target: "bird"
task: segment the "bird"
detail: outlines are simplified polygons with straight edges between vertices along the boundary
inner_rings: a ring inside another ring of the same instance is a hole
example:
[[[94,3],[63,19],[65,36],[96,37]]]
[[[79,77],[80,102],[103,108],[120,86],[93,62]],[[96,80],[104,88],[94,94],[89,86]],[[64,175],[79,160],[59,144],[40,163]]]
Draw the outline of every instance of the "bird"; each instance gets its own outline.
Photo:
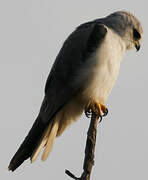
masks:
[[[68,36],[58,54],[52,67],[46,82],[45,89],[45,94],[39,112],[35,121],[28,134],[11,160],[8,169],[12,171],[16,170],[23,162],[29,158],[32,164],[37,158],[43,148],[42,161],[46,160],[51,151],[56,137],[60,136],[68,126],[77,120],[82,115],[83,111],[88,118],[93,112],[101,118],[107,114],[108,110],[105,104],[116,81],[120,69],[120,65],[124,55],[127,51],[135,48],[139,51],[143,34],[142,26],[139,20],[132,13],[125,11],[117,11],[110,14],[105,17],[86,22],[76,27],[74,31]]]

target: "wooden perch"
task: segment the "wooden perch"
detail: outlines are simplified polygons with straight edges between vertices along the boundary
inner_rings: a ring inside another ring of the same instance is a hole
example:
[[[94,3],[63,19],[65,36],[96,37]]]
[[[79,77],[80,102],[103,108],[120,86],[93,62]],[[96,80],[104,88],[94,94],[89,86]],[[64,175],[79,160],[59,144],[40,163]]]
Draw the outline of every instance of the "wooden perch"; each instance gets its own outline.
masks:
[[[96,140],[97,128],[99,116],[92,112],[91,120],[90,123],[89,128],[87,134],[87,138],[85,150],[85,157],[83,167],[83,172],[80,178],[78,178],[69,171],[67,170],[64,172],[72,178],[76,180],[90,180],[90,176],[92,168],[92,167],[94,164],[94,158],[95,148]]]

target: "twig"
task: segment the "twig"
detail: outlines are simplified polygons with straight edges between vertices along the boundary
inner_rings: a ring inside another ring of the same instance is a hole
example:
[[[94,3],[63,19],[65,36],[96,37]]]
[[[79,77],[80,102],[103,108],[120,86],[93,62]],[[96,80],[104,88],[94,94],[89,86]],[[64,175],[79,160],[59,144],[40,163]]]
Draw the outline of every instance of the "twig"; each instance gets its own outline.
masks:
[[[67,170],[64,172],[72,178],[76,180],[90,180],[90,176],[92,168],[92,167],[94,164],[94,157],[95,147],[96,139],[97,129],[98,121],[99,117],[94,113],[92,112],[91,120],[87,134],[87,138],[85,150],[85,157],[83,167],[83,172],[80,178],[78,178],[69,171]]]

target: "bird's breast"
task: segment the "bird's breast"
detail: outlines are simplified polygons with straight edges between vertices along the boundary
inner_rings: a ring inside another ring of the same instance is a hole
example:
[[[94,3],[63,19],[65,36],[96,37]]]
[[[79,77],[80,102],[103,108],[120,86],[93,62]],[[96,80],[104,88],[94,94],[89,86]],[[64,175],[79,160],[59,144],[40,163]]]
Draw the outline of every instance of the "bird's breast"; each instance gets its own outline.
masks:
[[[92,58],[90,60],[94,63],[90,64],[90,68],[88,74],[89,83],[85,87],[82,95],[88,99],[92,99],[99,102],[104,103],[107,99],[107,98],[110,93],[117,78],[119,72],[121,59],[122,59],[125,50],[124,45],[125,44],[121,41],[120,37],[110,30],[107,34],[107,35],[101,45],[96,51],[96,52]]]

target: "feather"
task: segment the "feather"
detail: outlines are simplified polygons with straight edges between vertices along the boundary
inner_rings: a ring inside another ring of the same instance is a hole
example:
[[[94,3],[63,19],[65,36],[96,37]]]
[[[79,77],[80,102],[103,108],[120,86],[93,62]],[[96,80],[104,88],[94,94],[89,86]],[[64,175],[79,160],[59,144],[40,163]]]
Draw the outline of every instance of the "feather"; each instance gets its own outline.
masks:
[[[43,149],[46,144],[48,139],[47,137],[48,137],[51,130],[52,124],[53,123],[50,123],[41,141],[38,146],[35,150],[30,158],[32,164],[35,160],[36,160],[40,153],[42,149],[42,147]]]
[[[52,149],[54,141],[56,137],[59,125],[59,120],[56,116],[56,118],[52,126],[50,133],[48,137],[47,143],[42,156],[42,160],[45,161],[47,158]]]

